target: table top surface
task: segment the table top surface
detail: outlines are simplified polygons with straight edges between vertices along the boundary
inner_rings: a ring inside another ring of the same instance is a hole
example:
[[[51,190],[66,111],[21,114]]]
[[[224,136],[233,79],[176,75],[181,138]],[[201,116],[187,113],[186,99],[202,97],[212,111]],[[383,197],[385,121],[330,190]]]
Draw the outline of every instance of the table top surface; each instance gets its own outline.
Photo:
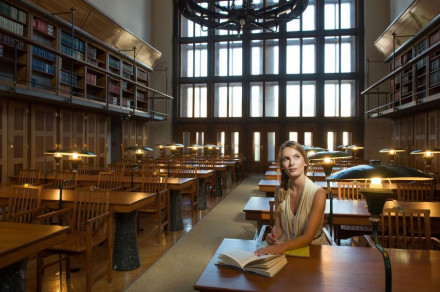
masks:
[[[259,187],[273,187],[275,188],[279,186],[279,182],[278,180],[274,180],[262,179],[258,184]],[[327,188],[327,181],[315,181],[314,183],[323,188]],[[333,190],[333,188],[338,188],[338,186],[337,182],[332,181],[330,182],[330,186]]]
[[[385,287],[384,263],[380,253],[376,248],[361,247],[314,245],[310,247],[310,258],[287,257],[288,263],[279,273],[272,278],[267,278],[262,276],[225,267],[215,265],[219,254],[223,251],[234,249],[241,249],[251,251],[256,250],[257,242],[252,240],[224,239],[204,271],[194,286],[196,290],[205,291],[360,291],[383,291]],[[387,249],[391,260],[392,274],[392,285],[393,291],[437,291],[440,286],[440,273],[436,272],[440,264],[440,251],[392,249]]]
[[[341,200],[333,199],[333,214],[336,216],[369,217],[370,215],[366,206],[366,202],[363,200]],[[431,211],[430,215],[431,219],[440,219],[440,202],[401,202],[395,200],[386,202],[384,208],[390,208],[398,206],[416,209],[430,209]],[[273,201],[275,198],[265,197],[250,197],[243,210],[245,212],[252,212],[269,213],[269,201]],[[330,214],[330,200],[327,198],[326,203],[325,214]]]
[[[30,224],[6,222],[0,222],[0,269],[25,258],[37,252],[45,249],[64,239],[70,227],[64,226]]]

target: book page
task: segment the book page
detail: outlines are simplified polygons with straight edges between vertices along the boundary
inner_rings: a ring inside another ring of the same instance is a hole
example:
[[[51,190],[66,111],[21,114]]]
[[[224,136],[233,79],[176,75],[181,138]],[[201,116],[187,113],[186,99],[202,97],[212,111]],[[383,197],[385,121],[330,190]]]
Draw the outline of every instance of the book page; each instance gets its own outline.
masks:
[[[242,269],[247,265],[251,263],[255,264],[267,261],[275,257],[279,257],[279,255],[269,255],[257,256],[252,252],[241,250],[229,250],[219,255],[219,259],[218,264],[222,264],[231,265],[238,267]]]

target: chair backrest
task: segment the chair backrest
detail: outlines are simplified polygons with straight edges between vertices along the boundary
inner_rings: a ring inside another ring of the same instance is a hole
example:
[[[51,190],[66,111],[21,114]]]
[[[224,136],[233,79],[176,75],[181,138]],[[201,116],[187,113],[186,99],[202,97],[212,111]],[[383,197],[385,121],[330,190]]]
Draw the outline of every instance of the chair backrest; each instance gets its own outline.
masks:
[[[98,183],[97,187],[100,189],[113,189],[120,188],[122,185],[122,173],[113,171],[100,171],[98,177]]]
[[[42,186],[35,186],[13,185],[11,193],[9,199],[7,220],[22,223],[33,223],[35,219],[38,214],[35,212],[27,213],[21,216],[16,217],[14,215],[35,209],[40,208],[41,206],[41,194]]]
[[[407,249],[431,249],[431,237],[430,214],[430,209],[401,209],[397,207],[392,208],[385,208],[382,213],[380,227],[381,232],[380,233],[379,239],[383,247]]]
[[[73,219],[72,226],[73,230],[86,231],[87,220],[104,214],[109,211],[109,205],[110,191],[101,189],[93,190],[89,188],[80,188],[75,191],[75,198],[73,214]],[[107,230],[107,226],[103,225],[98,226],[94,224],[90,227],[94,230]]]
[[[161,191],[167,189],[167,176],[156,175],[154,176],[145,176],[143,180],[143,184],[142,188],[143,192],[156,193]]]
[[[145,176],[150,176],[154,175],[159,174],[160,170],[160,166],[157,163],[153,162],[142,163],[142,175]]]
[[[76,187],[77,183],[78,175],[74,175],[76,176],[74,177],[72,172],[64,171],[57,171],[55,174],[55,178],[53,188],[60,188],[60,187],[63,182],[63,189],[73,189]]]
[[[434,201],[434,183],[398,183],[397,186],[397,201]]]
[[[176,175],[177,177],[182,178],[197,178],[197,167],[193,166],[185,165],[182,164],[178,169],[178,173]]]
[[[107,167],[109,171],[119,172],[120,173],[124,174],[126,166],[124,165],[126,164],[120,163],[117,163],[113,164],[108,164],[108,166]]]
[[[34,169],[22,169],[19,171],[18,180],[18,184],[24,185],[22,184],[34,185],[39,183],[41,174],[40,170]]]
[[[345,182],[337,182],[338,186],[338,199],[340,200],[344,200],[348,199],[353,200],[362,200],[363,198],[359,191],[361,187],[362,188],[366,186],[364,185],[366,184],[355,181],[349,181]]]

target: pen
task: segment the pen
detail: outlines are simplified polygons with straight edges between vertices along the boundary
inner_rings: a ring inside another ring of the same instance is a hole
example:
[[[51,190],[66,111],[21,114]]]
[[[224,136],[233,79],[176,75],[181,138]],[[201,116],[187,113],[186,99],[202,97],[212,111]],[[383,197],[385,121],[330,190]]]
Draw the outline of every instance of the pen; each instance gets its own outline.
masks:
[[[277,239],[275,238],[274,227],[271,227],[271,235],[274,240],[274,242],[277,242]]]

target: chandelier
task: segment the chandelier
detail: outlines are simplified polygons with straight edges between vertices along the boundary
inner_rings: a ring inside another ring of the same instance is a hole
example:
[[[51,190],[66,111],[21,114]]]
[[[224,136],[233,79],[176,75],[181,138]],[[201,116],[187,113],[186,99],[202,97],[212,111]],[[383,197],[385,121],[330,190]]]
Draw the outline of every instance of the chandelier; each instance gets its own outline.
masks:
[[[224,0],[179,0],[178,3],[180,12],[188,19],[200,25],[208,30],[217,29],[242,31],[247,30],[266,29],[274,32],[280,24],[287,22],[299,17],[307,7],[309,0],[287,0],[280,3],[271,4],[266,4],[253,3],[253,0],[232,0],[228,1]],[[212,8],[208,8],[208,3],[211,3]]]

